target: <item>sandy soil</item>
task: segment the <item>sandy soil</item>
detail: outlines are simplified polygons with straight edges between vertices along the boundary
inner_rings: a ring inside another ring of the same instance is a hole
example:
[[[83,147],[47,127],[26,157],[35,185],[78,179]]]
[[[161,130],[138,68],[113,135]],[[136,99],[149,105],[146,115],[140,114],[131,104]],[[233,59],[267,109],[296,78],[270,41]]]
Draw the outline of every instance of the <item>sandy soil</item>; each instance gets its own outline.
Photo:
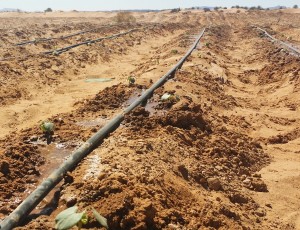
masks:
[[[171,13],[167,11],[156,13],[134,13],[138,23],[130,25],[115,25],[113,19],[116,13],[87,13],[77,12],[44,14],[6,13],[0,14],[0,20],[5,26],[1,29],[0,96],[0,139],[0,219],[4,218],[55,168],[76,148],[125,107],[174,65],[192,44],[195,35],[204,27],[209,27],[201,43],[171,81],[156,91],[145,107],[140,107],[128,115],[120,127],[77,166],[33,212],[18,229],[54,229],[54,217],[62,210],[75,204],[89,212],[93,206],[107,218],[111,229],[300,229],[300,123],[299,106],[300,78],[299,57],[264,38],[250,25],[260,25],[278,38],[289,42],[296,46],[300,43],[298,10],[240,12],[228,10],[206,13],[200,11]],[[58,56],[52,55],[37,55],[42,52],[67,46],[78,42],[123,32],[133,28],[140,28],[136,32],[117,38],[75,48]],[[19,42],[49,37],[59,37],[92,28],[99,28],[95,31],[68,38],[35,43],[17,47],[13,45]],[[56,128],[50,144],[46,144],[46,139],[39,126],[43,120],[50,120],[55,123]],[[180,99],[164,102],[159,99],[165,92],[177,95]],[[85,229],[97,229],[101,228],[92,217]],[[109,82],[85,82],[91,78],[114,78]],[[136,76],[136,84],[129,86],[127,80],[128,76]]]

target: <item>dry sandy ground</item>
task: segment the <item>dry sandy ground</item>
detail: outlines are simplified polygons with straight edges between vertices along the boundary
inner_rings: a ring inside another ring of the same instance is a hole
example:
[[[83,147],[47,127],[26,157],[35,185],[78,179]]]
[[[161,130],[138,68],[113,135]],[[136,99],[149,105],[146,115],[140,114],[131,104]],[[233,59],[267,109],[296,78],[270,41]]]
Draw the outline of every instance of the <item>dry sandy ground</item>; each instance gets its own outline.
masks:
[[[300,75],[299,58],[263,37],[250,25],[259,25],[277,37],[296,46],[300,44],[299,10],[287,10],[283,11],[243,12],[239,13],[231,11],[205,13],[198,11],[174,13],[169,12],[134,14],[139,23],[130,25],[115,25],[113,19],[116,13],[75,13],[28,14],[2,13],[0,19],[3,25],[0,38],[2,55],[0,65],[0,122],[1,132],[0,153],[2,157],[0,161],[0,218],[7,216],[46,175],[58,166],[69,153],[133,100],[174,65],[190,46],[196,33],[204,27],[209,27],[201,43],[174,78],[157,90],[145,108],[139,108],[127,116],[121,126],[83,161],[39,206],[20,229],[53,229],[55,216],[66,207],[76,204],[82,209],[94,207],[107,218],[111,229],[300,229],[300,122],[299,107]],[[140,28],[136,32],[114,39],[75,48],[58,56],[36,55],[44,51],[56,49],[79,42],[127,31],[133,28]],[[39,42],[20,47],[13,46],[17,42],[48,37],[58,37],[93,28],[100,28],[94,32],[82,34],[68,39],[59,39],[48,42]],[[38,124],[45,119],[55,122],[56,128],[51,144],[47,145]],[[180,100],[161,102],[160,97],[166,92],[178,95]],[[89,78],[114,78],[109,83],[85,82]],[[100,229],[95,220],[91,219],[86,229]],[[128,86],[127,76],[135,76],[137,80],[134,85]]]

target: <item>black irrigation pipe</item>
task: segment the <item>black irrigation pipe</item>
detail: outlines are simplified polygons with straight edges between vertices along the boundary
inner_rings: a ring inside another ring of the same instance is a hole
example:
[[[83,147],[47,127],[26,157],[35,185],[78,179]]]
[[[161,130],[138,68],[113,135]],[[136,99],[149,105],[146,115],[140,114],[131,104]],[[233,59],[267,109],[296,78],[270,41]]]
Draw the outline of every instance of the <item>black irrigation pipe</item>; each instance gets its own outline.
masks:
[[[118,26],[119,25],[106,25],[99,28],[96,28],[82,31],[67,35],[59,37],[45,38],[41,38],[33,40],[21,42],[13,45],[16,46],[21,46],[29,44],[34,44],[42,42],[45,42],[53,40],[61,40],[66,39],[71,37],[80,35],[91,32],[95,31],[102,28]]]
[[[112,35],[111,36],[103,37],[93,40],[89,40],[82,42],[69,46],[61,48],[60,49],[43,52],[40,54],[44,54],[46,55],[51,54],[58,55],[69,50],[82,45],[88,45],[102,41],[107,39],[111,39],[125,35],[136,31],[140,30],[139,28],[135,28],[125,32]]]
[[[50,55],[48,54],[58,55],[69,50],[82,45],[88,45],[105,40],[110,39],[111,39],[125,35],[142,29],[143,28],[135,28],[137,29],[132,29],[128,31],[121,33],[116,34],[105,37],[100,38],[93,40],[88,40],[80,43],[65,47],[56,50],[52,50],[35,54],[35,56],[40,55]],[[28,55],[15,57],[12,57],[0,59],[0,62],[12,60],[18,58],[25,58],[33,55],[31,54]],[[143,27],[145,29],[149,27]]]
[[[197,46],[199,42],[205,31],[205,27],[199,35],[192,46],[176,65],[170,70],[147,90],[135,101],[121,113],[117,115],[112,119],[102,128],[90,138],[78,149],[73,151],[69,158],[57,169],[34,190],[12,213],[0,223],[0,230],[10,230],[18,225],[42,200],[63,178],[66,173],[71,170],[74,169],[79,162],[94,149],[112,132],[117,129],[128,113],[152,96],[155,90],[166,82],[169,78],[173,77],[177,70],[180,69],[185,61]]]
[[[265,33],[265,35],[271,39],[273,41],[278,42],[282,45],[286,46],[287,47],[291,50],[298,55],[300,55],[300,51],[295,48],[289,44],[282,41],[278,39],[277,39],[269,34],[267,31],[257,26],[256,27],[257,29]]]

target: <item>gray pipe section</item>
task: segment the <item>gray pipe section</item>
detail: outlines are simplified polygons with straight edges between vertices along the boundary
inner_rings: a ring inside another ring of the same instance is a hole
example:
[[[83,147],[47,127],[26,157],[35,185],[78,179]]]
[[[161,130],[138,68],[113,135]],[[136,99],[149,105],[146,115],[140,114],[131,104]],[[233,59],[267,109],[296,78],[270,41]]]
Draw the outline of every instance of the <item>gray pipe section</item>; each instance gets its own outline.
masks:
[[[18,225],[42,200],[63,178],[66,173],[71,170],[87,155],[102,142],[105,137],[112,132],[118,128],[120,124],[124,119],[125,115],[141,104],[144,101],[151,97],[154,92],[154,90],[164,84],[166,80],[176,72],[182,65],[187,58],[197,46],[199,42],[205,31],[204,28],[191,48],[181,60],[169,71],[161,78],[155,83],[142,95],[128,107],[122,113],[117,115],[95,134],[82,145],[79,149],[75,150],[65,162],[61,164],[59,168],[57,169],[34,190],[12,213],[0,223],[0,230],[10,230]]]
[[[287,47],[297,54],[300,55],[300,51],[295,48],[289,44],[277,39],[269,34],[267,31],[259,27],[256,27],[257,29],[263,32],[272,40],[278,42],[283,45]]]

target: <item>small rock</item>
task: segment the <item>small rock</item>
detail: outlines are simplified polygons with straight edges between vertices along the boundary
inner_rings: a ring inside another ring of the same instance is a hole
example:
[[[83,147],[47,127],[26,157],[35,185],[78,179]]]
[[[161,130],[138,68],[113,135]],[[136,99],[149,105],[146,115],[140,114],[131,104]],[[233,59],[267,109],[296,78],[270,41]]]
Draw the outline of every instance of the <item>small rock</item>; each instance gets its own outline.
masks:
[[[242,182],[243,181],[248,177],[246,175],[242,175],[241,178]]]
[[[254,178],[256,179],[252,181],[253,190],[255,191],[262,192],[268,192],[267,185],[260,179]]]
[[[179,165],[178,168],[179,171],[182,175],[185,180],[188,180],[189,173],[187,169],[184,165]]]
[[[168,224],[169,229],[176,230],[182,229],[180,227],[180,226],[170,223],[171,224]]]
[[[72,196],[68,197],[65,198],[66,205],[67,207],[71,207],[75,205],[77,202],[77,198],[76,198]]]
[[[209,178],[207,179],[208,187],[212,190],[218,191],[222,188],[220,180],[216,178]]]
[[[220,171],[224,168],[221,166],[216,166],[215,168]]]
[[[99,174],[98,179],[99,180],[103,180],[107,175],[107,174],[102,172],[102,173]]]
[[[30,137],[30,141],[37,141],[38,140],[38,136],[34,135]]]
[[[240,160],[239,159],[238,157],[233,157],[232,159],[233,163],[238,164]]]
[[[245,204],[249,202],[249,199],[241,194],[237,193],[236,194],[232,194],[229,198],[232,203]]]
[[[7,161],[4,161],[0,162],[0,172],[1,172],[5,175],[9,174],[10,170],[9,169],[9,163]]]
[[[246,185],[250,185],[251,184],[251,180],[248,178],[247,177],[244,181],[243,179],[243,183]]]
[[[269,204],[265,204],[267,207],[272,208],[272,205],[268,203]]]
[[[5,175],[0,172],[0,184],[4,184],[8,182],[6,178],[5,179]]]
[[[261,174],[257,173],[255,173],[254,172],[253,177],[260,178],[261,178]]]
[[[255,213],[256,215],[260,217],[264,217],[266,214],[264,210],[260,208],[256,210]]]

